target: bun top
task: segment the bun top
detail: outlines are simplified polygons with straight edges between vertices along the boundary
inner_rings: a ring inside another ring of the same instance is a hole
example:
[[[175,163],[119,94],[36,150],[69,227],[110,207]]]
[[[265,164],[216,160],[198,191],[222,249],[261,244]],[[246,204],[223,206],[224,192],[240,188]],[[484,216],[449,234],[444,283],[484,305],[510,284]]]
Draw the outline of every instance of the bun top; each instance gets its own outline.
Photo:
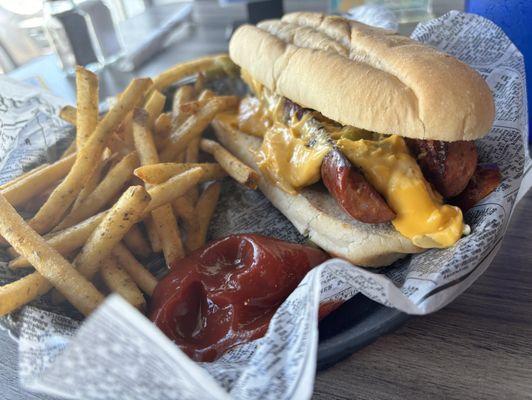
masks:
[[[340,17],[313,13],[300,12],[285,15],[281,20],[263,21],[256,26],[242,25],[233,35],[229,48],[231,58],[254,78],[273,91],[307,108],[317,110],[327,117],[340,123],[384,134],[397,134],[405,137],[448,141],[473,140],[484,136],[491,128],[494,117],[494,102],[489,88],[481,76],[470,67],[451,56],[415,41],[386,30],[372,27]]]

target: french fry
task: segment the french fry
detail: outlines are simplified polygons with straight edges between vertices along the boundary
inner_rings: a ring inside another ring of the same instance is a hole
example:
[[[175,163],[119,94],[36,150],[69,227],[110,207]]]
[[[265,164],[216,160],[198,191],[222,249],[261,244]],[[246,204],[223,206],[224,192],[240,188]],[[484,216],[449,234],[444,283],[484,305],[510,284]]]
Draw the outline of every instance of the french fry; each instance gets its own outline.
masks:
[[[206,139],[202,139],[200,145],[201,150],[202,150],[213,155],[216,160],[227,173],[234,179],[240,183],[252,189],[256,189],[259,178],[258,174],[251,168],[232,155],[231,153],[218,143],[214,141]]]
[[[215,93],[209,89],[206,89],[202,91],[199,96],[198,99],[202,104],[202,105],[206,104],[206,102],[214,97],[215,97]],[[227,97],[225,96],[220,96],[223,97]]]
[[[105,149],[101,159],[96,165],[90,175],[85,184],[79,193],[73,204],[71,208],[71,213],[77,210],[83,202],[87,196],[89,196],[98,185],[101,179],[103,172],[107,165],[110,161],[109,149]],[[55,230],[59,230],[56,225]]]
[[[146,217],[155,209],[163,205],[171,202],[185,193],[193,186],[199,182],[203,175],[201,168],[194,168],[171,178],[167,181],[148,190],[151,199],[143,214],[141,219]],[[104,211],[76,225],[59,232],[54,233],[45,237],[50,245],[63,254],[67,254],[84,244],[95,229],[110,211]],[[31,265],[24,257],[20,257],[8,263],[11,268],[23,268]]]
[[[221,55],[213,56],[209,56],[176,65],[165,71],[153,79],[152,91],[157,90],[162,91],[172,84],[186,77],[213,67],[218,66],[222,67],[227,64],[228,57],[225,53]]]
[[[26,179],[31,175],[49,166],[51,164],[45,163],[44,163],[40,165],[30,170],[29,170],[18,176],[17,176],[11,180],[4,183],[4,184],[0,185],[0,192],[7,188],[8,187],[20,181],[21,180]]]
[[[76,198],[87,179],[87,172],[92,170],[102,155],[108,137],[116,130],[126,114],[142,99],[145,92],[151,83],[151,79],[134,79],[115,105],[97,125],[95,129],[82,148],[78,150],[76,160],[68,174],[62,182],[52,193],[47,201],[30,221],[30,225],[39,233],[49,232],[61,219],[68,208]]]
[[[81,202],[79,206],[71,211],[55,229],[59,230],[67,228],[95,214],[104,208],[115,195],[118,194],[127,181],[132,177],[134,169],[140,164],[136,152],[132,152],[121,160],[107,173],[105,177],[91,193]]]
[[[151,248],[152,252],[156,253],[160,253],[163,249],[162,242],[160,237],[154,220],[153,219],[153,215],[147,215],[143,221],[144,225],[148,238]]]
[[[174,214],[170,204],[166,204],[152,212],[152,218],[153,224],[162,248],[163,253],[168,264],[175,259],[184,257],[184,249]],[[150,164],[158,162],[158,156],[154,141],[150,131],[147,125],[149,122],[148,118],[149,113],[139,109],[135,109],[133,118],[134,120],[133,132],[135,145],[142,165]],[[146,225],[149,232],[151,222],[149,218]],[[154,232],[150,238],[156,241]],[[153,97],[159,92],[155,91],[151,96]],[[152,240],[152,249],[155,243]]]
[[[194,168],[200,168],[204,173],[203,178],[197,183],[200,183],[211,180],[218,180],[223,178],[228,175],[223,168],[217,163],[159,163],[155,164],[145,165],[135,169],[134,174],[143,181],[150,184],[160,184],[165,182],[169,179],[184,172]]]
[[[196,114],[190,116],[177,130],[168,140],[163,147],[164,149],[160,155],[160,159],[165,162],[172,161],[182,152],[186,149],[190,141],[200,136],[216,115],[220,112],[236,106],[239,98],[231,96],[225,96],[223,97],[215,97],[209,100],[201,110]]]
[[[185,155],[185,163],[194,163],[198,162],[200,138],[196,138],[190,142],[186,150]],[[198,199],[199,195],[199,191],[197,187],[195,187],[190,189],[186,195],[190,200],[194,205]]]
[[[153,130],[155,121],[162,111],[165,105],[166,97],[158,91],[156,90],[151,93],[151,94],[144,108],[148,114],[148,118],[147,125],[148,129]]]
[[[185,254],[184,247],[181,236],[173,210],[170,204],[166,204],[152,212],[153,220],[156,225],[156,229],[161,240],[163,254],[168,265],[175,260],[183,258]]]
[[[106,286],[113,292],[117,293],[133,306],[142,310],[146,308],[146,302],[142,293],[128,273],[122,266],[118,264],[118,260],[113,256],[109,256],[100,262],[100,274]]]
[[[173,201],[172,204],[175,213],[179,219],[183,221],[186,230],[189,231],[196,228],[197,222],[194,205],[189,198],[185,196],[181,196]]]
[[[23,208],[24,212],[32,215],[36,213],[42,206],[47,200],[51,193],[60,182],[61,181],[57,181],[44,191],[24,203]]]
[[[120,243],[115,246],[112,253],[117,259],[119,263],[128,273],[133,280],[142,291],[150,296],[152,295],[156,285],[157,285],[157,279],[141,264],[137,260],[128,249],[128,248],[121,243]]]
[[[9,185],[4,189],[1,190],[1,194],[6,197],[8,202],[15,207],[20,206],[33,197],[44,191],[60,179],[65,177],[74,163],[76,156],[73,154],[52,164],[42,168],[33,173],[26,176]]]
[[[48,244],[61,254],[64,256],[77,249],[81,248],[86,241],[102,220],[108,211],[104,211],[74,226],[59,232],[55,232],[44,237]],[[12,269],[31,267],[31,263],[23,256],[19,256],[19,257],[9,262],[8,266]],[[12,257],[18,254],[14,249],[9,249],[8,252]]]
[[[76,67],[76,94],[77,100],[76,127],[76,145],[78,149],[82,148],[84,144],[95,129],[98,122],[98,78],[95,74],[80,66]]]
[[[46,278],[47,282],[34,278],[27,278],[27,284],[33,284],[32,288],[33,294],[37,295],[53,285],[65,296],[70,303],[85,315],[90,314],[103,300],[103,295],[88,281],[66,260],[54,249],[34,230],[28,225],[3,196],[0,195],[0,233],[13,247],[18,253],[28,258],[39,274]],[[21,290],[28,290],[27,287]]]
[[[186,244],[188,252],[194,251],[205,244],[205,242],[209,224],[215,209],[220,194],[221,186],[220,182],[214,182],[207,187],[200,196],[197,203],[195,211],[197,217],[198,223],[195,228],[187,232],[187,239]]]
[[[134,141],[141,165],[146,165],[158,163],[158,156],[151,132],[148,127],[149,115],[147,111],[143,109],[138,108],[134,110],[133,119],[133,133]]]
[[[180,106],[183,104],[193,100],[195,91],[193,85],[185,85],[178,88],[175,93],[172,104],[172,112],[174,119],[175,123],[179,125],[184,121],[184,119],[180,110]]]
[[[138,153],[141,165],[156,163],[158,159],[157,151],[151,134],[148,128],[149,113],[143,109],[135,109],[133,116],[133,133],[134,143]],[[157,229],[157,225],[153,219],[153,215],[149,215],[144,221],[144,223],[153,252],[160,252],[163,248],[161,238]],[[156,90],[154,94],[155,96],[158,92]]]
[[[159,115],[155,121],[154,126],[154,132],[160,139],[165,138],[169,135],[172,128],[172,116],[170,112],[166,112]]]
[[[146,190],[140,186],[132,186],[125,191],[116,204],[112,207],[89,237],[87,241],[74,261],[75,266],[82,275],[90,279],[98,270],[99,262],[109,255],[116,244],[120,242],[132,226],[140,220],[146,207],[150,201],[150,197]]]
[[[171,132],[173,128],[173,123],[171,113],[167,112],[168,113],[163,113],[159,115],[154,124],[154,141],[156,146],[159,151],[168,139]]]
[[[132,141],[130,145],[124,140],[116,133],[113,133],[109,138],[107,144],[108,148],[110,149],[113,154],[117,154],[125,156],[131,152],[132,148]]]
[[[202,72],[198,72],[196,80],[194,84],[194,89],[195,93],[199,93],[204,89],[205,85],[206,78],[204,73]]]
[[[118,137],[124,142],[128,150],[133,149],[132,115],[130,112],[124,119],[124,120],[120,125],[116,133]]]
[[[191,101],[181,104],[178,109],[180,114],[180,115],[187,116],[192,115],[190,114],[195,114],[200,110],[203,105],[201,101],[199,100],[193,100],[195,101]]]
[[[204,174],[201,168],[193,168],[184,172],[169,179],[165,182],[154,186],[149,189],[148,192],[150,194],[151,200],[145,212],[150,212],[159,207],[165,204],[171,203],[176,198],[180,197],[201,180]]]
[[[185,162],[188,163],[197,163],[198,161],[200,138],[196,138],[190,142],[186,150],[185,157]]]
[[[69,105],[65,105],[67,106],[62,107],[59,113],[59,117],[65,121],[73,125],[76,125],[77,114],[77,110],[76,107]]]
[[[44,294],[49,290],[51,286],[43,276],[35,272],[11,283],[0,286],[0,315],[5,315],[17,309],[30,302],[34,299]]]
[[[145,238],[138,224],[132,226],[128,232],[124,235],[123,241],[132,253],[139,257],[143,258],[147,258],[151,254],[151,250],[150,245]]]

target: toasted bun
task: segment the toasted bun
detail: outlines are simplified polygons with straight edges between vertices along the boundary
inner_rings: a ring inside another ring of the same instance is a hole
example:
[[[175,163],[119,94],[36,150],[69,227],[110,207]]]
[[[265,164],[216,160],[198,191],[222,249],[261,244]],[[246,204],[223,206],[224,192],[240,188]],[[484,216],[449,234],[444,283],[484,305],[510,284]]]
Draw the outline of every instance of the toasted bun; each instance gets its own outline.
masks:
[[[302,190],[299,194],[293,195],[283,191],[261,176],[259,182],[259,188],[275,207],[281,211],[292,223],[301,234],[308,235],[312,241],[332,255],[348,260],[357,265],[371,267],[388,265],[409,253],[415,253],[423,250],[413,245],[411,241],[397,232],[390,223],[386,224],[365,224],[354,220],[345,214],[326,190],[318,187],[308,187]],[[261,140],[238,131],[222,119],[216,119],[213,123],[219,141],[237,157],[258,171],[253,154],[260,148]]]
[[[375,28],[337,16],[298,12],[285,15],[282,19],[261,22],[258,26],[244,25],[235,32],[230,43],[230,55],[233,61],[249,72],[251,76],[273,91],[305,107],[317,110],[327,117],[340,123],[384,134],[397,134],[405,137],[448,141],[473,140],[484,136],[491,128],[494,117],[494,102],[489,88],[481,76],[467,65],[448,55],[410,39],[379,28]]]

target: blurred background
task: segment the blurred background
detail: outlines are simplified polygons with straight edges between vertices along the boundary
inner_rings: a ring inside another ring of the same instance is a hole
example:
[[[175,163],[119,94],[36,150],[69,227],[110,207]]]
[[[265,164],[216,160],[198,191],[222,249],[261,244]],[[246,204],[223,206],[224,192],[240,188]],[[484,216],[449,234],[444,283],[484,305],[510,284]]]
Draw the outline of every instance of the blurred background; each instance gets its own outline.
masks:
[[[133,52],[135,48],[161,27],[174,32],[182,22],[202,22],[231,25],[238,21],[263,19],[276,15],[281,7],[287,10],[304,9],[337,13],[347,13],[350,9],[364,4],[381,5],[391,10],[402,24],[414,23],[452,9],[464,9],[464,1],[412,0],[365,0],[295,1],[262,1],[248,2],[229,0],[207,0],[191,2],[176,0],[22,0],[0,0],[0,73],[9,72],[40,56],[55,53],[67,73],[72,67],[71,63],[94,64],[94,69],[115,61],[129,52]],[[166,37],[161,49],[168,45],[171,38]],[[129,65],[134,68],[138,65]]]
[[[100,75],[102,100],[117,93],[136,75],[152,76],[178,62],[200,56],[227,51],[227,42],[233,30],[239,25],[246,22],[255,23],[264,19],[280,17],[284,12],[305,10],[339,14],[355,19],[362,19],[406,35],[410,34],[418,22],[440,16],[451,10],[471,12],[487,17],[500,26],[525,56],[525,66],[530,70],[532,63],[532,29],[528,26],[532,20],[532,1],[528,0],[276,0],[199,0],[193,1],[171,0],[0,0],[0,72],[19,80],[42,87],[67,100],[74,100],[73,70],[76,64],[84,65]],[[532,91],[532,79],[528,79],[529,101]]]

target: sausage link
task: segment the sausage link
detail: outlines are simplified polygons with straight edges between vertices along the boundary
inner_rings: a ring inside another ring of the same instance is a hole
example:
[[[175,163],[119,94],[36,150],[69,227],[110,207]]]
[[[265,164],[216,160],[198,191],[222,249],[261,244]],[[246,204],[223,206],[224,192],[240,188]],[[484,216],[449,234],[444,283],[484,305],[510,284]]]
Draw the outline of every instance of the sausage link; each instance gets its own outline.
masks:
[[[454,198],[450,200],[450,203],[457,206],[462,209],[463,213],[467,211],[481,200],[486,197],[498,187],[502,178],[499,168],[496,164],[484,164],[482,165],[478,165],[472,177],[463,192]]]
[[[357,220],[366,223],[383,223],[392,220],[396,215],[390,208],[382,197],[365,178],[359,170],[354,166],[350,162],[338,149],[333,149],[324,158],[321,168],[321,173],[322,179],[329,192],[336,200],[341,207],[351,216]]]
[[[476,169],[477,163],[477,150],[474,141],[465,141],[447,142],[432,140],[427,140],[407,139],[407,143],[411,151],[417,159],[425,177],[429,182],[433,184],[437,191],[445,198],[456,196],[464,190]]]

